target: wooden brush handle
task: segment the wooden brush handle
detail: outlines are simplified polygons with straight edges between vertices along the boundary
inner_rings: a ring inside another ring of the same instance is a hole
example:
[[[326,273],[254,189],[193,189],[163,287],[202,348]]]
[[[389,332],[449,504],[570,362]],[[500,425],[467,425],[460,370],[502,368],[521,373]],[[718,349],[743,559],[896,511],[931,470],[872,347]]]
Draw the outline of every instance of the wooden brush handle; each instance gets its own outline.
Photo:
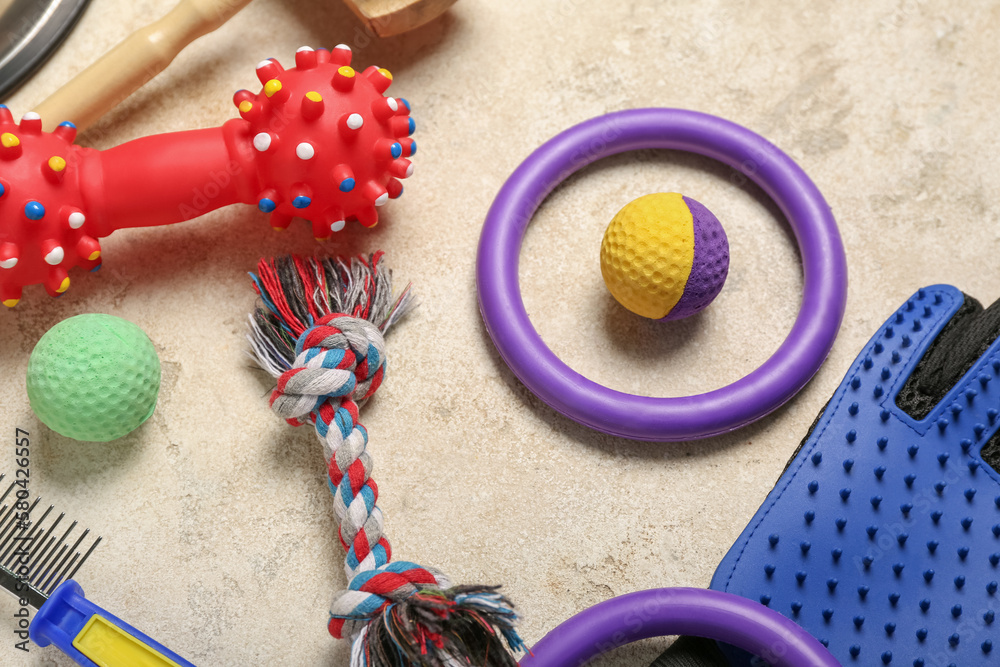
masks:
[[[251,0],[182,0],[169,13],[159,20],[136,31],[93,64],[41,103],[35,110],[45,121],[47,130],[52,130],[59,122],[68,120],[82,130],[88,127],[168,66],[181,50],[195,39],[218,28],[247,4]]]
[[[88,127],[168,66],[181,50],[197,38],[215,30],[248,4],[251,0],[182,0],[165,17],[136,31],[40,104],[34,111],[43,117],[46,131],[52,131],[60,121],[70,121],[81,131]],[[448,9],[457,0],[343,0],[376,35],[383,36],[398,34],[427,23]]]

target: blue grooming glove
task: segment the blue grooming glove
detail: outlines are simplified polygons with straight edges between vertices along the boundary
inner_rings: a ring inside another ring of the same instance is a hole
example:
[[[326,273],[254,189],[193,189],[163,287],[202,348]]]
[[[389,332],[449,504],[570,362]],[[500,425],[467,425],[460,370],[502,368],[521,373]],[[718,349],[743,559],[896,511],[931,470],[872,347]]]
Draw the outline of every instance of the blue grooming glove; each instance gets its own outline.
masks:
[[[825,644],[844,665],[892,665],[922,667],[994,665],[1000,654],[1000,476],[995,469],[1000,461],[1000,341],[1000,304],[985,309],[953,287],[938,285],[918,291],[882,326],[861,352],[768,497],[717,569],[710,587],[757,600],[799,623]],[[750,665],[750,659],[730,647],[722,647],[732,665]]]

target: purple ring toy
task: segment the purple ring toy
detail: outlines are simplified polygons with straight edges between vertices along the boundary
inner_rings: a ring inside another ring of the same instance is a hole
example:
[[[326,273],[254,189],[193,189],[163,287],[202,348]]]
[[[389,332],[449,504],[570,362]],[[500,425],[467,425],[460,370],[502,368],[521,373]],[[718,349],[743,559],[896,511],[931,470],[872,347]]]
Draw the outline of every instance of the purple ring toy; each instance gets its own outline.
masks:
[[[675,441],[702,438],[734,430],[765,416],[794,396],[821,366],[833,344],[843,316],[847,292],[847,271],[844,250],[833,215],[819,190],[800,167],[766,139],[742,127],[717,117],[687,110],[652,108],[616,112],[581,123],[546,142],[521,164],[502,187],[488,213],[482,230],[477,257],[477,284],[481,311],[490,335],[505,362],[533,393],[565,416],[598,431],[639,440]],[[802,303],[793,328],[777,351],[755,371],[723,388],[689,397],[661,398],[638,396],[609,389],[576,373],[553,354],[531,324],[521,298],[518,280],[518,257],[523,236],[538,206],[565,178],[598,159],[623,152],[651,147],[688,151],[722,161],[759,185],[778,204],[795,233],[803,264],[804,286]]]
[[[684,588],[668,588],[643,591],[620,596],[586,609],[549,632],[519,663],[520,667],[578,667],[590,659],[619,646],[646,638],[673,635],[693,635],[723,641],[748,651],[766,660],[775,667],[840,667],[840,663],[815,638],[794,622],[769,608],[740,596],[711,590]]]

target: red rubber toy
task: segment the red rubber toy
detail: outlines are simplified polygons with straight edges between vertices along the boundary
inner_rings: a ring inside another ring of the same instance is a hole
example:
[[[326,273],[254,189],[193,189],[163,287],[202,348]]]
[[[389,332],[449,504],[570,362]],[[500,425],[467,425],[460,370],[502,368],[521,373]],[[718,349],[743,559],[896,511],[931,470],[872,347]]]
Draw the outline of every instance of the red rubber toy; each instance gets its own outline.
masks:
[[[11,308],[20,300],[23,286],[41,283],[55,297],[69,288],[68,270],[76,265],[94,271],[101,266],[99,239],[120,228],[162,225],[187,220],[234,203],[255,204],[270,215],[272,227],[284,230],[296,215],[312,222],[314,236],[322,241],[353,219],[369,228],[378,222],[377,208],[403,192],[399,179],[411,176],[415,142],[408,137],[415,130],[406,100],[383,96],[393,79],[389,71],[372,66],[360,74],[350,67],[351,49],[343,44],[330,51],[303,47],[296,52],[296,67],[285,71],[275,59],[264,60],[255,70],[264,88],[257,94],[242,89],[233,96],[240,115],[218,127],[141,138],[104,151],[73,145],[77,129],[68,122],[45,134],[38,114],[27,113],[17,125],[6,106],[0,105],[0,301]]]

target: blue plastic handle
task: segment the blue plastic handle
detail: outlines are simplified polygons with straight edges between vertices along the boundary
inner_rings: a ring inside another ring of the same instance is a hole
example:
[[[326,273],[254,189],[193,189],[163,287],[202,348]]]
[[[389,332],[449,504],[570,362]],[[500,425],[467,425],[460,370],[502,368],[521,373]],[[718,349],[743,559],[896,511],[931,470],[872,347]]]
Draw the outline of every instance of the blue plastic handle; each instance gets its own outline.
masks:
[[[86,599],[80,585],[71,579],[59,586],[37,613],[29,628],[29,638],[40,647],[53,644],[83,667],[138,667],[142,665],[170,667],[172,663],[180,667],[195,667],[194,665],[115,616]]]

